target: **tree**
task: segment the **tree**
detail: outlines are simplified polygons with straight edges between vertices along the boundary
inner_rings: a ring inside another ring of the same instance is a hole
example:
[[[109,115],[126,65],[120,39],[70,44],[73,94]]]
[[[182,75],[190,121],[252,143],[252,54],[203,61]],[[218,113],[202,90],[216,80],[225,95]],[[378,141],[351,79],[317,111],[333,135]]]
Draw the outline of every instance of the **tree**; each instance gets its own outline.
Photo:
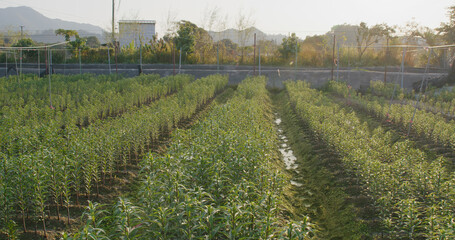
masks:
[[[441,23],[441,27],[435,29],[439,32],[447,44],[451,44],[455,43],[455,6],[450,6],[448,11],[449,21],[448,23]]]
[[[238,34],[238,38],[241,51],[241,58],[240,62],[243,63],[244,59],[245,51],[247,48],[246,43],[251,36],[255,28],[254,27],[254,21],[251,17],[251,13],[250,15],[245,15],[241,10],[235,23],[237,28]]]
[[[86,45],[91,48],[96,48],[100,47],[100,42],[96,36],[90,36],[86,38],[85,37],[86,43]]]
[[[78,32],[74,30],[57,29],[55,32],[56,35],[61,35],[65,37],[65,42],[66,40],[71,47],[72,47],[73,51],[74,54],[77,55],[79,49],[83,49],[86,47],[85,42],[86,44],[86,39],[82,38],[80,38]],[[74,36],[75,40],[71,41],[72,36],[73,38]]]
[[[295,55],[299,51],[300,47],[299,39],[298,38],[295,33],[292,33],[289,37],[283,38],[283,40],[280,48],[279,49],[279,53],[280,51],[282,57],[286,60],[290,57]]]
[[[188,21],[183,20],[179,22],[179,26],[177,32],[177,36],[175,39],[175,43],[178,50],[183,50],[181,51],[187,53],[192,53],[194,50],[195,35],[197,27],[196,25]]]
[[[361,59],[367,48],[374,44],[378,42],[380,38],[386,35],[390,34],[390,29],[392,29],[385,24],[378,24],[371,27],[368,27],[366,23],[365,22],[361,22],[358,27],[357,31],[357,35],[356,38],[359,62],[361,62]]]
[[[449,21],[448,23],[441,23],[441,27],[437,28],[438,33],[442,36],[444,41],[448,44],[452,44],[455,43],[455,6],[451,6],[448,11]],[[449,79],[451,79],[451,81],[455,81],[455,59],[452,55],[451,71],[449,75]]]
[[[19,40],[17,40],[19,41],[12,45],[14,47],[31,47],[36,46],[36,43],[30,38],[24,38]],[[35,58],[37,54],[36,51],[32,51],[25,49],[24,48],[23,52],[26,58]]]

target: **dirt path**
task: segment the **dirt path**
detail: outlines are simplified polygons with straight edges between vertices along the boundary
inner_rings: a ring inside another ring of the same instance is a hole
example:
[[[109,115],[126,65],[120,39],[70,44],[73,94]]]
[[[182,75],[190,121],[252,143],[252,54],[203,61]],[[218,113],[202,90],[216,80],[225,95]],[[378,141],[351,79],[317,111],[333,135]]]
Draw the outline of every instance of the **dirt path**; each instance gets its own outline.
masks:
[[[298,221],[299,216],[308,215],[320,228],[318,239],[360,239],[369,238],[380,231],[379,225],[374,208],[372,208],[372,201],[364,194],[364,190],[354,175],[345,170],[339,156],[328,146],[317,138],[308,126],[295,115],[286,93],[282,92],[271,94],[276,114],[276,122],[280,138],[280,151],[283,156],[284,165],[291,176],[290,187],[286,195],[287,201],[293,204],[295,210],[294,214]]]

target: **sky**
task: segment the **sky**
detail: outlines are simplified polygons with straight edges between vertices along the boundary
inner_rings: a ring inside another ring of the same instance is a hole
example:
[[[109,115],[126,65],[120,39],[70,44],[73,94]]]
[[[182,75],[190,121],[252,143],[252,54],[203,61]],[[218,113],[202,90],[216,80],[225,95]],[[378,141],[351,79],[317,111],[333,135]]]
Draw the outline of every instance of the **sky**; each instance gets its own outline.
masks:
[[[206,14],[217,8],[218,22],[211,29],[218,30],[222,28],[236,28],[236,23],[241,15],[253,25],[264,32],[271,34],[288,34],[294,32],[302,38],[308,35],[324,34],[330,30],[332,26],[345,23],[357,25],[363,21],[370,25],[385,23],[392,25],[404,26],[412,20],[420,25],[435,28],[440,26],[441,22],[448,22],[447,10],[449,6],[455,5],[455,0],[300,0],[163,0],[159,1],[149,0],[116,0],[116,20],[125,19],[156,20],[158,36],[163,36],[166,31],[169,21],[188,20],[200,26],[207,26]],[[47,17],[96,25],[109,31],[112,19],[112,0],[0,0],[0,8],[22,6],[30,6]]]

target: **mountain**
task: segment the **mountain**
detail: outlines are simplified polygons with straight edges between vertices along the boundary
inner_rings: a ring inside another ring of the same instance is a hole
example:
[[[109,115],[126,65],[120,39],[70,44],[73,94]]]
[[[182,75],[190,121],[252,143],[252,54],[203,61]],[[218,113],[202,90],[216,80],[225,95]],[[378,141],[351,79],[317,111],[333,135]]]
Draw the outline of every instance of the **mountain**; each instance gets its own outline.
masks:
[[[257,41],[272,41],[277,44],[281,44],[282,40],[286,35],[279,34],[273,35],[275,34],[267,34],[254,27],[251,27],[241,32],[236,29],[228,29],[220,32],[208,31],[209,34],[215,42],[221,40],[225,39],[229,39],[235,43],[241,46],[243,44],[240,42],[244,41],[245,46],[252,46],[254,43],[254,33],[256,33],[256,37]]]
[[[64,29],[69,29],[78,31],[80,36],[84,37],[89,36],[95,36],[101,39],[103,28],[94,25],[79,23],[49,18],[29,7],[22,6],[20,7],[9,7],[0,9],[0,33],[9,30],[20,31],[20,26],[24,26],[24,32],[28,34],[34,41],[47,43],[54,42],[63,41],[63,37],[59,36],[55,36],[54,30],[61,28]]]

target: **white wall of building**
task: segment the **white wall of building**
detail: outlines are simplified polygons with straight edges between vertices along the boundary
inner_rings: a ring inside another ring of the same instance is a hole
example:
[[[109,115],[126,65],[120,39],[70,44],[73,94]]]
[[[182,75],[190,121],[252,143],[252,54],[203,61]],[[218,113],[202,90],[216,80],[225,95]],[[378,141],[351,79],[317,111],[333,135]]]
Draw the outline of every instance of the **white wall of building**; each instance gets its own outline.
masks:
[[[120,20],[119,23],[119,37],[120,47],[129,46],[134,40],[134,46],[139,48],[141,40],[143,45],[146,43],[149,43],[155,34],[155,26],[156,22],[152,20]]]

